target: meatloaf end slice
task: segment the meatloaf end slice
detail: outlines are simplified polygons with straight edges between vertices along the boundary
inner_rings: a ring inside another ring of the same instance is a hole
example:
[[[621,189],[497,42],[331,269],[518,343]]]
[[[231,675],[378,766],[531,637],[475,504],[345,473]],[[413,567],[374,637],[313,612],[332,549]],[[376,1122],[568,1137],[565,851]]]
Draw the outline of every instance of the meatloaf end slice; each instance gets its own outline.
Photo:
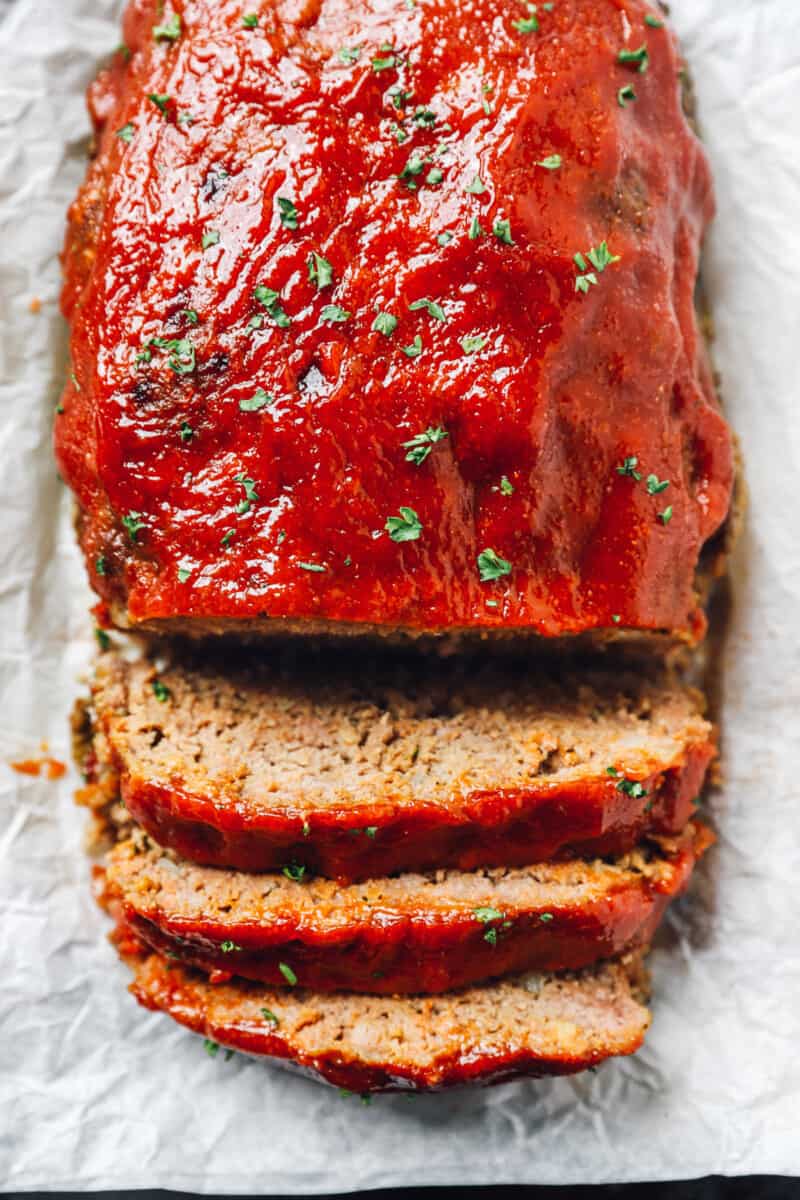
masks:
[[[638,954],[573,974],[528,973],[487,986],[471,988],[434,997],[384,997],[355,994],[323,995],[301,989],[273,990],[264,985],[237,981],[213,985],[205,975],[151,953],[140,957],[130,939],[121,934],[121,948],[136,975],[130,990],[144,1007],[164,1012],[217,1045],[285,1063],[341,1088],[360,1093],[400,1090],[434,1090],[463,1083],[494,1084],[519,1076],[567,1075],[595,1066],[610,1057],[634,1053],[642,1043],[651,1018],[642,1000],[647,980]]]
[[[678,835],[687,822],[715,749],[698,695],[669,677],[588,669],[574,673],[543,673],[522,662],[406,661],[396,656],[275,654],[267,665],[255,666],[246,657],[179,654],[130,662],[113,650],[100,656],[94,680],[82,763],[89,782],[81,798],[102,813],[121,796],[130,814],[162,845],[202,864],[256,871],[279,869],[296,860],[313,872],[344,881],[435,867],[523,866],[548,859],[625,853],[645,835]]]
[[[140,830],[113,850],[107,861],[106,893],[109,909],[147,944],[174,960],[228,977],[236,975],[279,987],[295,983],[317,992],[343,991],[382,994],[434,994],[529,969],[553,971],[579,968],[649,943],[669,902],[686,887],[695,862],[712,838],[706,829],[690,826],[682,836],[666,847],[644,846],[620,859],[538,864],[524,868],[406,874],[348,885],[306,876],[296,863],[286,868],[287,875],[257,875],[192,865],[161,850]]]

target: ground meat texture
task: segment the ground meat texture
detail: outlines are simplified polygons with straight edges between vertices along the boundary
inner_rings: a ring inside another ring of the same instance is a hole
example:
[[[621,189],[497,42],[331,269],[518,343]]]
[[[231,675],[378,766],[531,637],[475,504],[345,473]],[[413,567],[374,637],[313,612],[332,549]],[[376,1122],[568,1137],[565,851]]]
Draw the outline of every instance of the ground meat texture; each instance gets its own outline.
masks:
[[[447,0],[393,6],[338,0],[274,6],[249,28],[238,0],[198,0],[165,18],[155,0],[135,0],[125,13],[124,46],[89,92],[98,151],[69,217],[63,307],[71,323],[72,374],[55,427],[58,461],[79,502],[78,530],[94,586],[119,624],[159,629],[349,629],[421,633],[522,631],[551,638],[597,631],[658,631],[692,640],[704,630],[695,590],[697,561],[729,509],[733,469],[731,439],[717,404],[693,305],[700,239],[714,208],[707,158],[681,110],[680,61],[669,29],[644,22],[650,7],[639,0],[563,0],[535,16],[481,0],[456,16]]]

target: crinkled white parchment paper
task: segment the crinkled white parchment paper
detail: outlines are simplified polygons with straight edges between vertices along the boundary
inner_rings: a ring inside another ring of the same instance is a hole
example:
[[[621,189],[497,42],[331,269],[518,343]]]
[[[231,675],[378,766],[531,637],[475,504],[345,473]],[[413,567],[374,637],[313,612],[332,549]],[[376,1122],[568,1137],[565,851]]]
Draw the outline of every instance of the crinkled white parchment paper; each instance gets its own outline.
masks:
[[[676,908],[655,959],[655,1022],[644,1052],[573,1081],[527,1082],[440,1098],[379,1097],[369,1106],[241,1057],[209,1059],[200,1040],[136,1006],[125,990],[128,976],[105,941],[106,923],[89,898],[87,863],[81,852],[84,817],[71,803],[72,778],[56,783],[16,775],[5,764],[36,753],[44,737],[57,757],[67,759],[67,714],[90,650],[89,601],[69,528],[69,506],[51,460],[49,427],[65,367],[65,334],[56,309],[64,212],[82,174],[87,125],[81,93],[98,65],[118,41],[119,0],[16,0],[0,29],[0,910],[0,1190],[153,1187],[239,1193],[321,1192],[416,1184],[569,1183],[681,1178],[714,1173],[800,1173],[800,855],[797,848],[800,795],[800,540],[797,511],[800,452],[800,5],[797,0],[674,0],[674,16],[694,72],[704,133],[715,166],[720,210],[706,261],[726,403],[744,444],[752,499],[748,524],[734,565],[732,621],[725,645],[722,694],[726,787],[713,803],[722,835],[689,899]]]

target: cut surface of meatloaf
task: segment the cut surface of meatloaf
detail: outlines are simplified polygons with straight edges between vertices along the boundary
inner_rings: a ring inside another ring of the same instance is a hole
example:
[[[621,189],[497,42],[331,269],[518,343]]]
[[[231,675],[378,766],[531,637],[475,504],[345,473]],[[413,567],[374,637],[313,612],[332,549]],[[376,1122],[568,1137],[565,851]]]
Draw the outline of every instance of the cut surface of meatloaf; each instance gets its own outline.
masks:
[[[437,993],[528,969],[551,970],[576,969],[649,943],[668,904],[686,886],[695,862],[712,837],[705,829],[692,826],[668,848],[644,847],[618,860],[574,861],[512,869],[401,875],[344,886],[306,875],[293,863],[284,875],[254,875],[193,865],[166,854],[140,831],[110,852],[105,881],[108,904],[132,931],[160,953],[206,971],[235,975],[281,987],[298,985],[317,991],[353,991],[388,995]]]
[[[197,0],[164,13],[156,0],[134,0],[124,17],[124,47],[89,91],[98,149],[71,213],[65,250],[63,308],[71,324],[72,373],[57,420],[56,445],[61,471],[77,495],[79,534],[93,584],[118,624],[156,630],[373,630],[416,634],[526,632],[549,638],[605,631],[661,632],[691,640],[704,629],[694,585],[700,554],[728,513],[733,471],[731,437],[719,410],[693,303],[700,241],[714,207],[708,162],[681,109],[680,62],[672,33],[643,0],[563,0],[535,16],[476,0],[454,20],[451,0],[421,0],[410,6],[346,0],[275,4],[246,26],[239,0]]]
[[[519,1076],[565,1075],[589,1068],[612,1056],[632,1054],[640,1047],[651,1018],[640,997],[647,982],[638,955],[573,974],[549,975],[530,973],[484,987],[472,988],[435,997],[384,997],[346,994],[322,995],[300,989],[271,990],[264,985],[239,981],[212,985],[206,976],[156,955],[132,956],[123,936],[122,948],[136,975],[130,990],[143,1006],[164,1012],[217,1045],[297,1065],[304,1072],[354,1092],[432,1089],[467,1083],[498,1083]]]
[[[89,782],[81,798],[101,812],[121,796],[129,813],[158,843],[200,863],[255,871],[280,869],[295,860],[314,873],[345,881],[432,867],[525,866],[545,859],[620,854],[646,836],[680,834],[690,815],[714,751],[712,729],[700,712],[697,694],[664,675],[649,680],[637,672],[540,673],[522,662],[482,663],[454,659],[409,662],[395,656],[302,654],[290,651],[257,666],[244,657],[181,654],[130,662],[114,650],[98,657],[83,764]]]

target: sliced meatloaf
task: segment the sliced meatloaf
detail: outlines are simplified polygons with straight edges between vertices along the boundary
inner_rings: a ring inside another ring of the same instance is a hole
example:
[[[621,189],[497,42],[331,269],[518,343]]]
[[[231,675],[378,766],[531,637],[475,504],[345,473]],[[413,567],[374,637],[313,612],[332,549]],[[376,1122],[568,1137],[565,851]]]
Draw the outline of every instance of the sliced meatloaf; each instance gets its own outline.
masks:
[[[98,658],[83,759],[89,784],[82,798],[99,810],[122,796],[129,813],[161,844],[200,864],[273,871],[295,861],[317,874],[345,881],[431,867],[522,866],[554,857],[582,857],[626,852],[645,834],[673,835],[682,831],[714,753],[711,727],[701,714],[697,695],[666,676],[591,670],[557,676],[518,662],[477,663],[455,659],[413,662],[390,656],[285,653],[257,666],[249,657],[175,654],[169,659],[132,662],[111,651]]]
[[[411,1089],[430,1090],[463,1083],[499,1083],[517,1076],[566,1075],[591,1067],[610,1057],[634,1053],[642,1043],[651,1016],[640,998],[647,983],[637,954],[571,975],[529,973],[490,985],[431,997],[384,997],[349,994],[322,995],[302,989],[280,990],[241,981],[213,985],[204,975],[153,953],[141,958],[123,934],[121,948],[136,975],[130,990],[144,1007],[165,1012],[175,1020],[209,1039],[209,1049],[219,1045],[290,1064],[341,1088],[360,1093]]]
[[[59,468],[77,495],[79,535],[93,584],[118,624],[161,631],[307,631],[569,635],[633,631],[697,638],[705,625],[696,594],[697,563],[729,510],[733,471],[732,441],[717,402],[693,303],[700,243],[714,206],[708,161],[681,107],[681,63],[673,34],[645,0],[562,0],[539,11],[477,0],[454,16],[451,0],[385,5],[346,0],[270,5],[245,22],[241,3],[201,0],[165,7],[159,0],[133,0],[125,14],[123,47],[89,92],[98,150],[70,214],[62,307],[71,324],[72,372],[55,422]]]
[[[576,969],[649,943],[669,901],[685,887],[696,859],[711,840],[707,830],[690,826],[682,838],[666,848],[644,847],[619,860],[546,864],[523,868],[405,875],[342,886],[325,879],[308,878],[300,864],[289,864],[282,875],[256,875],[191,865],[165,853],[140,832],[114,849],[107,860],[107,900],[128,927],[157,951],[203,970],[241,976],[273,986],[301,986],[317,991],[423,994],[436,993],[529,969]]]

